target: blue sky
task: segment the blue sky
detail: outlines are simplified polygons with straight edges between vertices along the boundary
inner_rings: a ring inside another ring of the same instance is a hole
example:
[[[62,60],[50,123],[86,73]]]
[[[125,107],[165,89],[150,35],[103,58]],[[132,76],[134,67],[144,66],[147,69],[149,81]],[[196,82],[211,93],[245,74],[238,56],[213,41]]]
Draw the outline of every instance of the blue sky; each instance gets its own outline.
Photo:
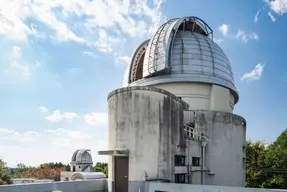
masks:
[[[37,165],[44,162],[57,161],[68,163],[74,150],[84,147],[92,149],[94,161],[106,161],[106,157],[97,156],[97,150],[107,148],[107,94],[111,91],[122,86],[124,73],[130,60],[133,51],[139,43],[149,38],[159,25],[171,18],[194,15],[199,17],[206,21],[214,31],[214,41],[220,45],[230,59],[235,77],[236,85],[240,95],[239,103],[235,107],[235,112],[247,119],[247,138],[272,142],[287,126],[287,90],[287,56],[286,52],[287,16],[287,0],[281,0],[268,1],[258,0],[237,2],[228,0],[210,1],[204,3],[200,0],[164,1],[159,0],[149,1],[144,0],[130,1],[102,1],[75,0],[63,1],[58,0],[50,1],[40,0],[36,2],[29,0],[1,0],[0,5],[0,88],[1,92],[0,123],[0,156],[11,166],[21,163],[29,165]]]

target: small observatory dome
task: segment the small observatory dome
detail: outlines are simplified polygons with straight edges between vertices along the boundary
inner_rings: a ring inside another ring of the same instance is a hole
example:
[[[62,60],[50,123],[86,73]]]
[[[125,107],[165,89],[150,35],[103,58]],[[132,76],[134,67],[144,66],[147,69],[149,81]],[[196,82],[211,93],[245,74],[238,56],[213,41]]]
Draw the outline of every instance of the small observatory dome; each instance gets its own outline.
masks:
[[[90,149],[78,149],[80,150],[76,150],[72,156],[71,165],[71,171],[75,172],[88,172],[92,171],[92,167],[93,163],[92,157],[90,153]]]
[[[234,84],[232,69],[229,60],[223,51],[213,40],[213,31],[204,21],[199,18],[191,16],[192,17],[176,18],[172,19],[163,24],[157,31],[152,38],[141,43],[135,51],[132,57],[131,63],[124,79],[124,86],[141,86],[161,84],[171,83],[188,82],[210,84],[214,84],[228,89],[231,92],[235,105],[240,97]]]

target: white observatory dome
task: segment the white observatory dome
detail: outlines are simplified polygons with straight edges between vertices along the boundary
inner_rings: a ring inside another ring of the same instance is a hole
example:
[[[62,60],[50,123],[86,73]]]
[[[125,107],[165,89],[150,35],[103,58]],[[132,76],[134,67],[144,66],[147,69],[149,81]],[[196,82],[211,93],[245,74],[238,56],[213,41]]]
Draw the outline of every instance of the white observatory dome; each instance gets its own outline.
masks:
[[[124,86],[141,86],[182,82],[193,82],[198,83],[213,84],[221,86],[230,90],[234,98],[234,103],[237,103],[239,96],[236,88],[234,84],[232,69],[229,60],[223,51],[213,40],[213,30],[203,21],[196,17],[185,17],[172,19],[162,25],[150,40],[143,41],[135,51],[132,58],[130,66],[124,79]]]
[[[73,153],[71,163],[71,171],[75,172],[91,172],[93,163],[92,157],[90,153],[90,149],[80,149],[78,150],[77,150]]]
[[[93,163],[91,153],[90,155],[90,150],[88,149],[79,149],[81,150],[76,150],[73,155],[72,158],[72,162],[81,163]]]

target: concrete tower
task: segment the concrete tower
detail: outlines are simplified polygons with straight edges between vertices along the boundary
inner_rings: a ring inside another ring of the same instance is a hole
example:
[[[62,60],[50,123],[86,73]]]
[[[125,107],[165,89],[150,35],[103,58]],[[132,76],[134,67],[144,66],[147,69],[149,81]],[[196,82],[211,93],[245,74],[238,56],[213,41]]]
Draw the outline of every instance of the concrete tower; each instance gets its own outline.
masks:
[[[100,154],[111,155],[109,162],[109,171],[110,191],[124,189],[131,191],[137,191],[144,186],[144,181],[157,180],[179,183],[236,186],[244,186],[245,180],[245,146],[246,124],[245,119],[233,113],[234,105],[239,101],[239,95],[234,84],[232,69],[229,60],[222,50],[213,40],[213,31],[205,22],[196,17],[185,17],[172,19],[163,24],[157,31],[152,38],[141,43],[135,51],[132,57],[131,63],[124,79],[124,88],[118,89],[110,93],[108,97],[109,109],[109,150],[100,152]]]

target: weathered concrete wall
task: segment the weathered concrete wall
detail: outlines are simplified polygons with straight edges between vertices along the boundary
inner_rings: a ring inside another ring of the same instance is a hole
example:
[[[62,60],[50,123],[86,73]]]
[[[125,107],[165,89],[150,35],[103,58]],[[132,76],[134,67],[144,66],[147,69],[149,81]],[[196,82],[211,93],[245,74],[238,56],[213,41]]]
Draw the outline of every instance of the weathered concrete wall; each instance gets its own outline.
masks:
[[[199,141],[191,140],[187,140],[187,146],[186,150],[187,160],[187,164],[192,165],[192,157],[197,157],[201,158],[201,143]],[[200,184],[201,182],[201,172],[199,171],[194,171],[201,169],[201,167],[197,167],[193,166],[191,168],[192,172],[190,172],[191,175],[190,182],[194,184]]]
[[[210,173],[205,172],[206,184],[213,185],[232,186],[236,186],[241,187],[245,186],[245,152],[244,148],[246,140],[246,124],[245,119],[237,115],[229,113],[214,111],[210,111],[196,110],[195,127],[197,131],[203,132],[208,136],[208,142],[206,150],[206,168],[210,169]]]
[[[109,149],[122,148],[128,148],[130,152],[129,155],[129,180],[130,184],[129,191],[138,191],[143,184],[145,174],[146,172],[149,178],[158,178],[174,180],[174,154],[185,154],[185,148],[179,147],[184,145],[183,134],[181,127],[183,118],[183,108],[189,106],[169,92],[157,88],[149,87],[129,87],[116,90],[109,94],[108,98],[109,114]],[[112,187],[111,183],[114,179],[113,157],[109,157],[109,173],[110,187]]]
[[[61,181],[65,181],[66,179],[67,177],[69,182],[71,180],[71,176],[75,173],[74,172],[66,171],[61,171],[60,175],[60,179]]]
[[[64,192],[104,192],[108,191],[107,186],[107,180],[105,179],[103,180],[78,181],[58,182],[47,183],[29,184],[5,185],[1,186],[0,187],[0,191],[3,192],[50,192],[54,190],[61,190]]]
[[[195,110],[195,131],[202,132],[208,137],[208,144],[206,148],[206,152],[205,169],[210,171],[208,172],[203,172],[205,184],[211,185],[234,186],[242,187],[245,186],[245,160],[244,162],[245,153],[244,149],[246,137],[246,124],[244,118],[230,113],[220,112],[217,111]],[[200,157],[202,160],[201,147],[201,141],[187,140],[187,162],[192,166],[192,157]],[[191,184],[201,184],[201,166],[197,167],[191,167]]]
[[[163,192],[287,192],[287,190],[262,189],[256,188],[257,189],[252,188],[234,187],[217,186],[205,185],[182,184],[160,183],[147,183],[146,186],[146,191],[144,192],[154,192],[158,191]]]

